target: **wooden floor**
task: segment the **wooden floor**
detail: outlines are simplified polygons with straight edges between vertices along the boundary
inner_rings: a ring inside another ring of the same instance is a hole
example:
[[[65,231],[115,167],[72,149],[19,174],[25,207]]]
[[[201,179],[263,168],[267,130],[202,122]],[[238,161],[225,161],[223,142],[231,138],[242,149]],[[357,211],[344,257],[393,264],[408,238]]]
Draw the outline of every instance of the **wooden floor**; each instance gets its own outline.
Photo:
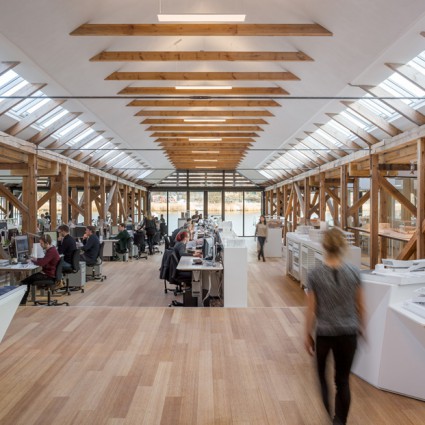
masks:
[[[158,271],[161,255],[130,263],[107,263],[103,269],[109,278],[103,282],[89,283],[84,294],[74,293],[69,297],[70,307],[20,307],[0,347],[0,425],[46,425],[53,424],[98,425],[147,424],[245,425],[256,424],[318,425],[330,423],[322,409],[318,394],[313,360],[304,352],[302,339],[303,319],[303,293],[295,282],[284,277],[283,260],[257,261],[251,243],[249,273],[249,309],[199,308],[167,308],[173,294],[164,294]],[[381,424],[425,424],[425,403],[377,390],[354,376],[352,380],[353,400],[349,421],[350,425]]]

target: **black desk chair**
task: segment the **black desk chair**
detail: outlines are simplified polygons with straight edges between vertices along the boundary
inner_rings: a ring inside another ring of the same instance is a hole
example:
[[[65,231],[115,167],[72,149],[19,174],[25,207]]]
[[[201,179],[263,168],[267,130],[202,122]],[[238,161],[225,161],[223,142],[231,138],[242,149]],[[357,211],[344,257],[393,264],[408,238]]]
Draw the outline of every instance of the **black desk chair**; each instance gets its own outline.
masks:
[[[102,281],[108,277],[102,274],[101,268],[102,270],[103,256],[104,242],[102,242],[101,244],[100,242],[100,247],[98,255],[95,262],[93,263],[86,263],[87,271],[86,281],[87,280],[98,280]],[[88,270],[91,267],[92,271],[91,275],[89,275]]]
[[[69,306],[69,302],[58,302],[58,300],[52,300],[52,294],[57,282],[61,282],[62,276],[63,260],[61,259],[58,263],[56,267],[56,273],[55,278],[50,278],[46,276],[46,279],[44,280],[37,281],[37,287],[47,289],[47,301],[39,301],[35,300],[33,305],[57,306],[61,305],[65,305]]]
[[[170,247],[170,240],[169,236],[164,235],[166,236],[162,237],[164,238],[165,250],[170,249],[171,245]]]
[[[181,271],[177,269],[179,261],[175,253],[173,252],[170,257],[169,272],[169,283],[177,286],[174,292],[175,297],[179,294],[184,294],[186,290],[191,287],[192,277],[192,272],[188,271]],[[185,304],[176,300],[173,300],[168,306],[182,306]]]
[[[80,251],[78,248],[72,251],[71,260],[71,268],[63,268],[63,276],[65,280],[66,284],[66,291],[65,291],[69,296],[71,291],[69,281],[69,275],[77,273],[80,269]],[[81,292],[84,293],[84,289],[82,285],[81,288]]]
[[[146,251],[146,232],[144,231],[136,231],[134,234],[134,243],[138,248],[138,255],[137,259],[143,258],[147,259],[148,258],[148,254]]]

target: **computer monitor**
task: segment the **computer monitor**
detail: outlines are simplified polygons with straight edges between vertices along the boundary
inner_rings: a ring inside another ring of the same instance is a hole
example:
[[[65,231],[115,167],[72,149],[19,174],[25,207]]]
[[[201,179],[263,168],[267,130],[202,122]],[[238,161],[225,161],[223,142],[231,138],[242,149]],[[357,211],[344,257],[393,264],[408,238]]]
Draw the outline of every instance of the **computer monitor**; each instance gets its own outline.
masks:
[[[86,231],[86,226],[77,226],[73,228],[74,230],[74,238],[82,238],[84,235]]]
[[[204,238],[203,246],[202,248],[202,252],[203,258],[208,259],[213,259],[214,255],[213,248],[214,250],[214,238],[208,237],[206,238]]]
[[[0,230],[5,229],[7,229],[7,221],[0,221]]]
[[[118,235],[119,232],[118,227],[119,226],[114,225],[112,227],[111,225],[111,230],[110,235],[113,236]]]
[[[15,252],[16,258],[21,259],[25,256],[29,254],[29,242],[28,235],[22,235],[20,236],[16,236],[14,240],[15,246]]]
[[[52,231],[50,232],[46,232],[42,233],[45,235],[49,235],[50,236],[52,241],[52,245],[57,246],[57,233],[56,231]]]

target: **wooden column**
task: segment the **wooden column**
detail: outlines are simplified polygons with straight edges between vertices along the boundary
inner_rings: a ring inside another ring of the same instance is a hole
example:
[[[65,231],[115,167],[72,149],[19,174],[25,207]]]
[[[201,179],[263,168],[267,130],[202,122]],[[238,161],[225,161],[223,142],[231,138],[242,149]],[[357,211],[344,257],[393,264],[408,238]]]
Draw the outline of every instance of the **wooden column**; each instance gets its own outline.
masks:
[[[353,206],[360,198],[359,181],[358,177],[354,179],[353,190]],[[354,212],[353,219],[353,227],[359,227],[359,209],[356,209],[358,210]],[[360,246],[360,240],[359,233],[360,232],[356,231],[354,232],[355,238],[355,244],[356,246]]]
[[[371,155],[370,160],[371,175],[370,188],[371,195],[370,198],[370,239],[369,246],[370,268],[373,269],[378,262],[379,246],[378,236],[379,224],[379,155]]]
[[[268,207],[269,191],[266,191],[265,194],[265,199],[264,214],[267,215],[268,215],[269,208]]]
[[[77,187],[72,187],[71,190],[71,198],[77,205],[78,203],[78,191]],[[77,209],[72,205],[71,209],[71,213],[72,219],[77,221],[79,213],[78,209]]]
[[[24,203],[28,208],[28,214],[22,213],[23,222],[22,223],[22,231],[25,232],[36,233],[37,227],[37,214],[38,210],[37,195],[37,180],[38,176],[37,165],[37,158],[35,154],[28,154],[28,176],[23,178],[22,191],[22,195]]]
[[[69,169],[67,164],[61,164],[60,167],[61,189],[60,188],[61,202],[61,222],[64,224],[68,224],[69,220],[69,210],[68,205],[69,187],[68,183],[69,179]]]
[[[292,188],[291,188],[293,195],[292,200],[293,204],[292,209],[292,224],[293,222],[292,228],[292,230],[294,233],[297,227],[298,215],[299,208],[298,207],[299,200],[295,189],[295,184],[292,184]]]
[[[90,173],[88,172],[84,172],[84,221],[85,225],[91,225],[92,223],[92,212],[91,204],[90,183]]]
[[[100,190],[100,203],[101,209],[99,212],[99,218],[102,220],[106,220],[106,212],[107,214],[106,207],[106,180],[103,176],[100,179],[99,192]]]
[[[309,179],[308,177],[304,179],[304,213],[305,225],[309,224],[310,215],[309,213],[311,205],[310,204],[310,190]]]
[[[389,196],[387,192],[381,189],[379,195],[379,223],[389,223],[391,218],[389,215],[389,208],[390,200]],[[388,258],[388,239],[384,237],[379,237],[380,251],[380,259],[382,263],[382,259]],[[378,226],[378,232],[379,230],[379,224]]]
[[[57,212],[57,192],[55,191],[52,195],[50,199],[50,207],[51,225],[51,229],[54,230],[56,229],[57,225],[57,221],[58,217]]]
[[[416,251],[417,249],[417,259],[425,259],[425,235],[423,231],[423,227],[425,223],[425,138],[421,138],[418,142],[417,147],[418,152],[417,153],[418,162],[417,165],[417,176],[418,174],[417,183],[417,215],[416,219],[417,233],[418,233]]]
[[[134,222],[135,222],[135,218],[136,200],[136,190],[133,186],[133,188],[131,188],[131,204],[130,213],[132,217],[133,221]]]
[[[321,171],[319,178],[320,178],[319,189],[319,215],[320,221],[325,221],[326,219],[326,198],[325,177],[325,173]]]
[[[340,168],[340,181],[341,187],[340,185],[341,190],[340,197],[340,218],[341,228],[346,231],[347,225],[347,206],[348,202],[347,173],[347,165],[342,165]]]
[[[112,197],[111,207],[110,207],[112,223],[113,225],[117,225],[118,215],[118,204],[119,186],[117,182],[116,187]]]
[[[278,187],[276,190],[276,214],[278,218],[281,214],[281,187]]]
[[[142,190],[139,189],[137,193],[138,201],[137,205],[138,219],[139,223],[141,220],[141,214],[143,209],[142,208]]]

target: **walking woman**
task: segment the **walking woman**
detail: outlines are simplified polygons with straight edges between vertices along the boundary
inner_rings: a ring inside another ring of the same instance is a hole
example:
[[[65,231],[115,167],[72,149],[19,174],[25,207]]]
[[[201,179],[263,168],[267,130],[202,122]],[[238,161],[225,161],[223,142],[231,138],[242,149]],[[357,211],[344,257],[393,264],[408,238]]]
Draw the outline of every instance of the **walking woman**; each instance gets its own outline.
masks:
[[[364,309],[363,296],[359,271],[353,266],[343,262],[343,256],[347,246],[346,240],[340,229],[332,228],[325,233],[322,242],[325,252],[323,264],[311,270],[307,278],[307,302],[305,340],[305,347],[311,356],[316,352],[317,367],[323,403],[328,413],[332,418],[326,379],[326,363],[329,352],[332,351],[334,359],[336,389],[333,424],[346,424],[350,403],[349,375],[357,345],[357,335],[362,334],[364,327]],[[316,341],[315,343],[312,335],[315,326]]]
[[[263,258],[263,262],[265,262],[264,250],[264,246],[266,239],[268,235],[268,230],[265,217],[264,215],[261,215],[259,221],[256,226],[255,236],[257,236],[258,240],[259,249],[258,252],[258,259],[259,261],[261,257]]]

